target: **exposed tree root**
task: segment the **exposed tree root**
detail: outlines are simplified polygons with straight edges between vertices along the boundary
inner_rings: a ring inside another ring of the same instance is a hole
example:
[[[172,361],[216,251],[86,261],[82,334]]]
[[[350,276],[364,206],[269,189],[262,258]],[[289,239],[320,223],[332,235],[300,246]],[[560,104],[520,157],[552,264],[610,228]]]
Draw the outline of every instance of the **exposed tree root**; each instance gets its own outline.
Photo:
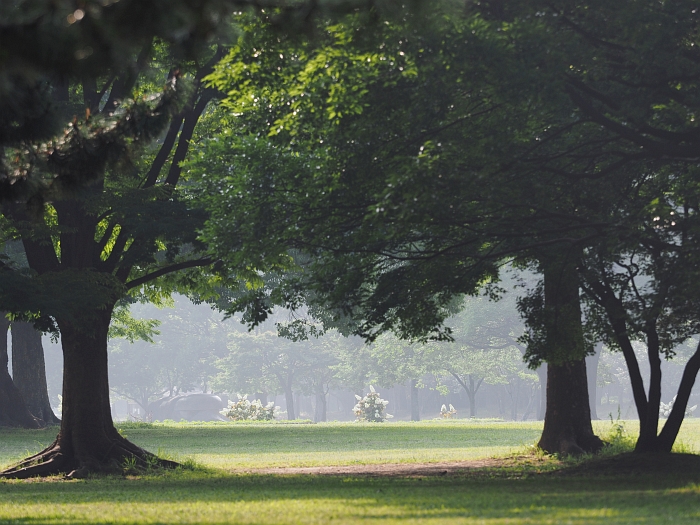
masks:
[[[549,435],[543,435],[538,445],[541,449],[550,454],[558,454],[576,456],[582,455],[588,453],[596,453],[600,451],[605,444],[600,438],[591,432],[582,431],[577,433],[572,429],[567,429],[569,432],[563,432],[553,436]]]
[[[83,478],[92,473],[109,474],[117,474],[129,471],[145,471],[156,468],[171,469],[180,466],[177,462],[159,458],[153,454],[142,449],[122,437],[117,435],[108,446],[99,447],[99,454],[94,448],[89,454],[82,454],[67,447],[62,446],[60,437],[44,450],[23,460],[16,465],[0,473],[0,478],[11,479],[24,479],[34,477],[41,477],[64,474],[67,479]]]

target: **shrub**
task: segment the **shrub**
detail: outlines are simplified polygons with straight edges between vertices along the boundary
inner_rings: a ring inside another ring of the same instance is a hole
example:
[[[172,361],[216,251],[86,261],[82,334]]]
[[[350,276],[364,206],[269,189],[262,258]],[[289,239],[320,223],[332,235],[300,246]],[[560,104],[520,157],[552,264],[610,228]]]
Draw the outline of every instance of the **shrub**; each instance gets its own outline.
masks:
[[[378,422],[383,422],[393,417],[392,415],[385,413],[385,409],[389,402],[381,399],[380,394],[376,392],[374,388],[370,385],[370,392],[365,397],[355,396],[358,402],[354,407],[353,411],[356,417],[357,421]]]
[[[269,402],[265,407],[259,399],[252,402],[248,401],[246,396],[238,394],[238,401],[228,401],[228,407],[220,412],[224,416],[234,421],[240,421],[244,420],[255,421],[269,421],[274,419],[274,413],[276,408],[273,402]]]
[[[661,402],[660,405],[660,416],[663,417],[668,418],[671,412],[677,396],[674,396],[672,400],[668,404]],[[694,406],[687,408],[684,415],[687,417],[691,416],[696,409],[698,405],[694,405]]]
[[[443,404],[440,411],[440,414],[442,418],[452,418],[456,416],[457,412],[453,405],[449,404],[449,411],[445,404]]]

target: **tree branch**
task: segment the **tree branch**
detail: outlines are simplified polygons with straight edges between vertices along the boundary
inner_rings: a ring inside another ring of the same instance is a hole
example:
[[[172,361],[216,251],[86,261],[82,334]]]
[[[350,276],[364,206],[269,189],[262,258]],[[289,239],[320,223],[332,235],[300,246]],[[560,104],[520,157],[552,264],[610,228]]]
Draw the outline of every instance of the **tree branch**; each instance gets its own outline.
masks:
[[[216,96],[217,91],[207,89],[201,96],[194,108],[186,113],[178,142],[165,183],[174,187],[178,183],[182,169],[180,165],[185,158],[189,149],[190,141],[193,135],[194,130],[201,116],[209,102]]]
[[[199,259],[186,261],[166,267],[160,269],[133,280],[125,284],[127,289],[133,289],[164,275],[185,269],[199,267],[208,266],[214,262],[211,258],[207,257]]]

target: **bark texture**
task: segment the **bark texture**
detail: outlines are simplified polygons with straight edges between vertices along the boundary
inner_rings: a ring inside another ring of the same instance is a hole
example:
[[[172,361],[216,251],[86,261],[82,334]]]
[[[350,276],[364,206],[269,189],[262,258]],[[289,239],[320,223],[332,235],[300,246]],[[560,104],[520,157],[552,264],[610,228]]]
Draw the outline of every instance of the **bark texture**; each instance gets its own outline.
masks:
[[[547,452],[571,455],[576,455],[588,452],[595,452],[601,449],[603,445],[603,441],[594,434],[591,423],[585,360],[582,360],[555,365],[549,364],[547,370],[547,402],[544,427],[538,446]]]
[[[44,355],[41,333],[36,330],[32,324],[24,322],[13,322],[11,327],[12,341],[13,373],[13,381],[23,396],[29,411],[36,417],[48,425],[60,423],[60,419],[54,414],[51,408],[47,388]]]
[[[9,361],[7,341],[7,332],[10,324],[3,313],[0,313],[0,426],[5,426],[29,428],[41,428],[41,421],[34,417],[27,407],[24,400],[23,396],[14,383],[12,378],[9,373],[8,366]]]
[[[596,452],[602,448],[604,442],[593,433],[591,418],[585,359],[585,347],[582,328],[578,277],[574,260],[559,257],[543,265],[544,281],[545,329],[548,356],[546,406],[544,427],[539,446],[548,453],[575,454]]]
[[[81,330],[67,322],[59,319],[65,364],[63,387],[63,416],[59,433],[53,444],[38,454],[3,472],[1,476],[7,478],[24,478],[62,473],[66,473],[70,477],[82,477],[91,472],[121,472],[126,464],[146,468],[151,466],[176,467],[176,463],[160,459],[128,441],[118,433],[113,424],[109,400],[107,357],[107,332],[111,314],[111,310],[96,313],[89,332]]]
[[[546,387],[547,383],[547,370],[548,366],[545,362],[535,371],[537,372],[540,390],[540,395],[537,413],[537,419],[541,421],[545,419],[545,414],[547,402],[547,391]]]

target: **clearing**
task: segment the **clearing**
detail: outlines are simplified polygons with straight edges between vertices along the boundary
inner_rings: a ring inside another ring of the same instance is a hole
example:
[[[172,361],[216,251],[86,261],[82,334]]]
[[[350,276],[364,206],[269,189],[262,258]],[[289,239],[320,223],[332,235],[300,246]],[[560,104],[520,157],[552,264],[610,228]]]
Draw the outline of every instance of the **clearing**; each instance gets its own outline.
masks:
[[[68,481],[56,479],[0,482],[0,523],[44,524],[55,523],[235,523],[252,524],[337,523],[504,524],[571,523],[580,524],[697,523],[700,519],[700,456],[680,455],[641,459],[630,455],[602,458],[580,463],[567,463],[526,452],[542,428],[539,423],[504,423],[458,420],[364,425],[336,423],[317,425],[291,424],[219,424],[123,425],[123,432],[140,445],[198,463],[200,468]],[[6,464],[44,446],[53,439],[56,430],[32,431],[2,429],[0,433],[0,463]],[[688,420],[681,431],[682,450],[700,446],[700,420]],[[610,429],[610,423],[599,422],[603,434]]]

